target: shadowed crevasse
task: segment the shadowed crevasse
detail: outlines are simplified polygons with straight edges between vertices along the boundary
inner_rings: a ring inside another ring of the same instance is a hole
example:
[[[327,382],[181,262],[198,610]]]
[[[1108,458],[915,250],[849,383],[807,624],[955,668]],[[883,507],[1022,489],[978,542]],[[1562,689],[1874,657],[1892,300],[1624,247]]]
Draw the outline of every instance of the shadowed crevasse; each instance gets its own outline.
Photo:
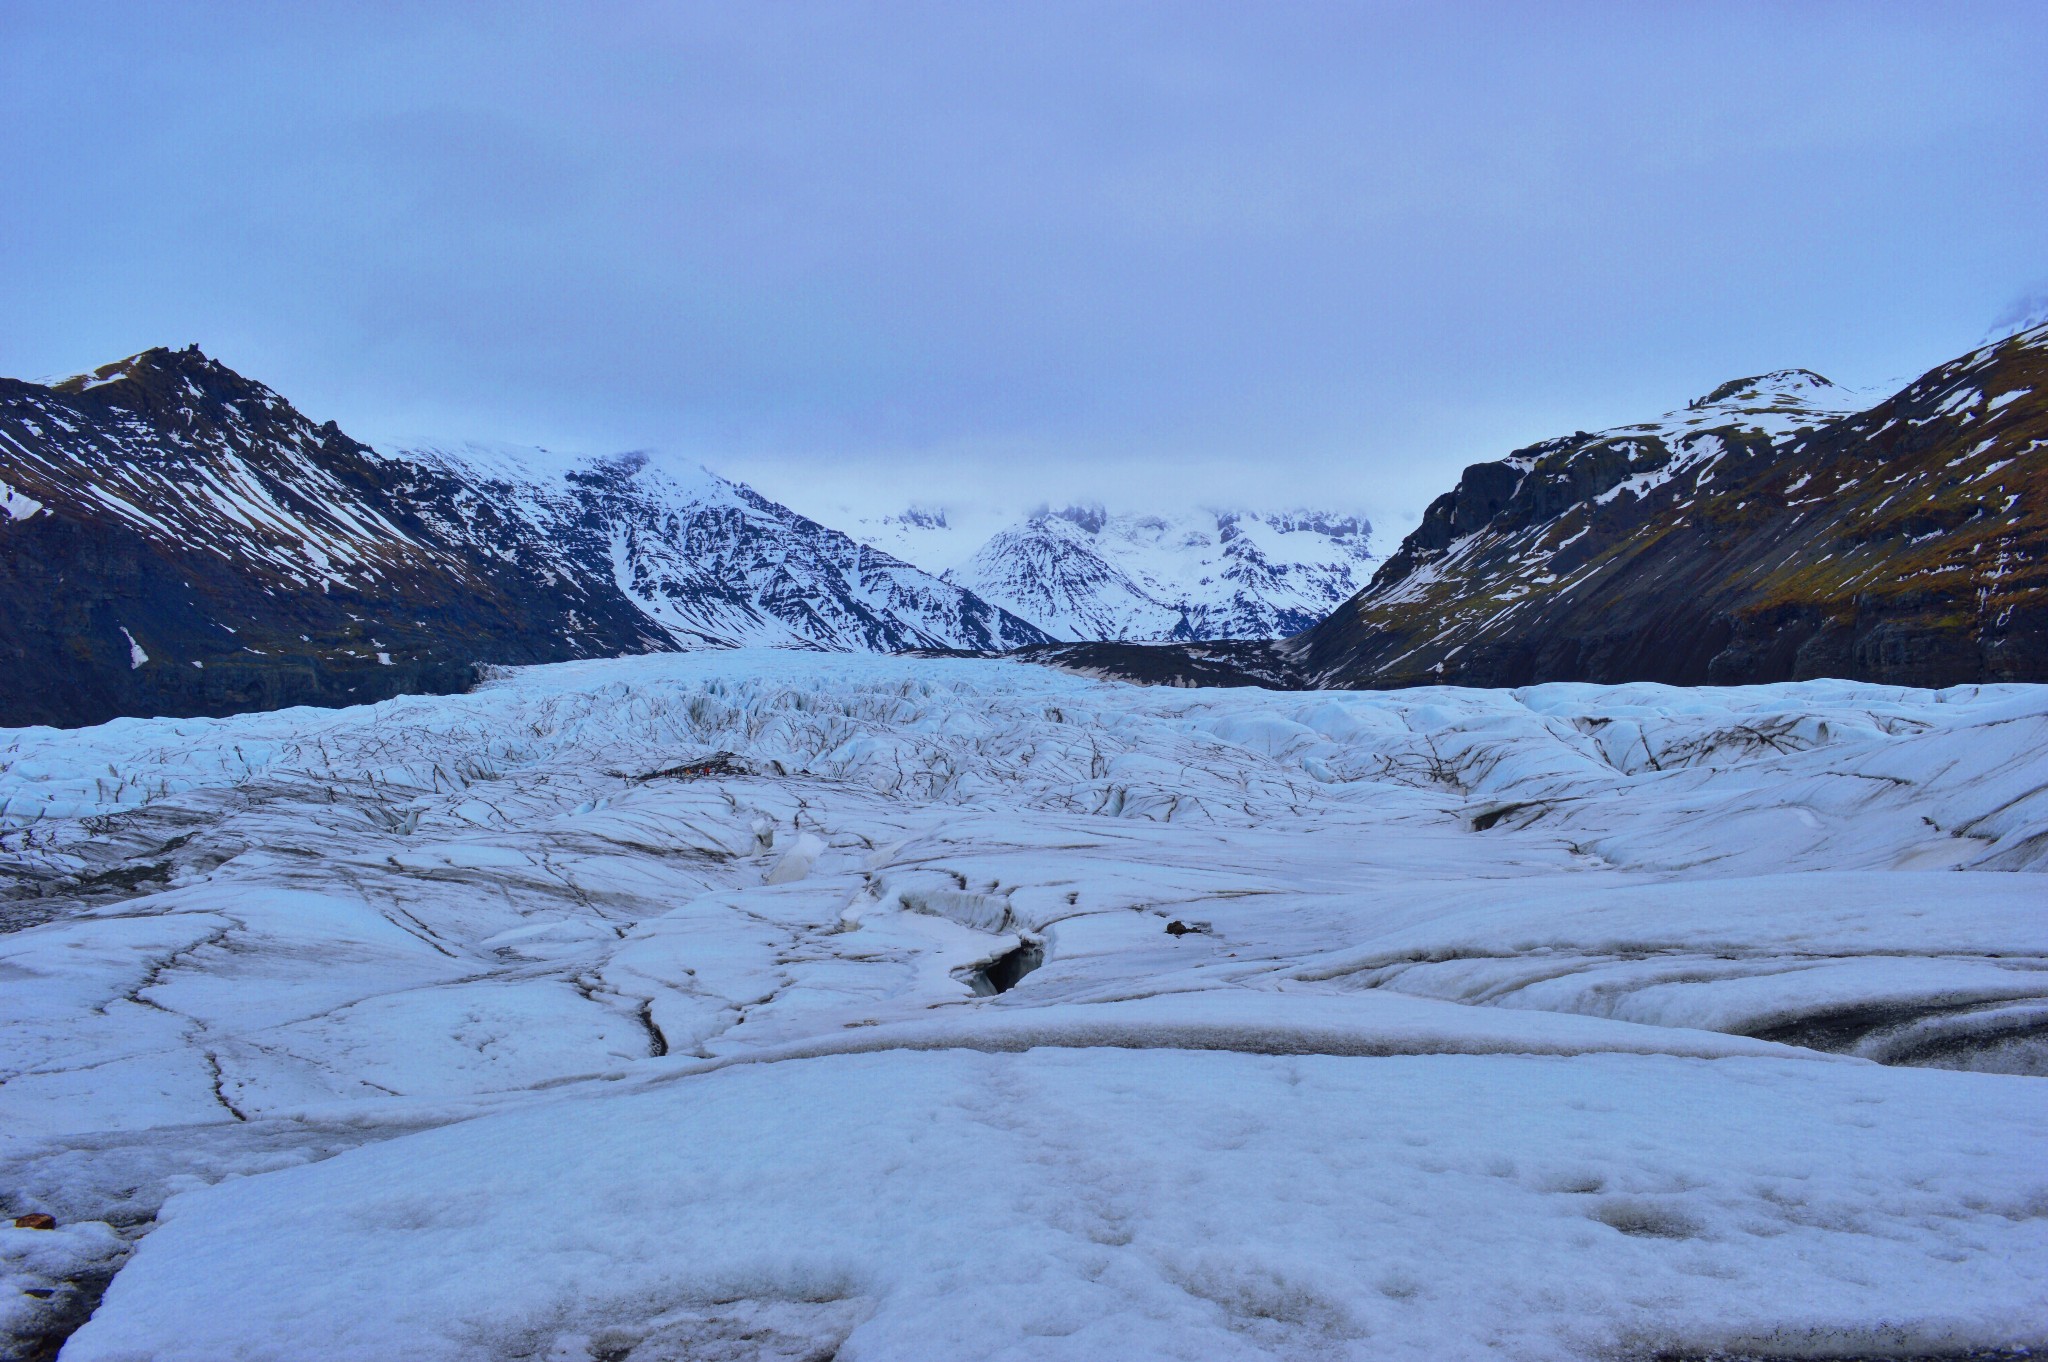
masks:
[[[968,976],[968,982],[977,996],[993,996],[1004,993],[1015,987],[1024,977],[1042,966],[1045,956],[1043,943],[1026,941],[977,969]]]

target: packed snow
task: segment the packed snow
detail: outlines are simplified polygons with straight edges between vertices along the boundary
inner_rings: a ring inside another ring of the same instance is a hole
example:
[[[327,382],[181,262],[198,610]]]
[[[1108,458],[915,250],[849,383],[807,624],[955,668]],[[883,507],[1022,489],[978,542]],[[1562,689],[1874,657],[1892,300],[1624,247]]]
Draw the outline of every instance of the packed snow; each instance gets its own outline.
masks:
[[[1016,663],[755,651],[642,657],[505,672],[475,693],[363,707],[0,732],[5,1083],[0,1083],[0,1211],[53,1217],[57,1229],[0,1228],[0,1323],[24,1351],[103,1303],[64,1348],[69,1361],[151,1358],[1558,1358],[1950,1356],[2048,1346],[2048,686],[1921,691],[1832,682],[1705,691],[1643,686],[1320,694],[1132,688]]]

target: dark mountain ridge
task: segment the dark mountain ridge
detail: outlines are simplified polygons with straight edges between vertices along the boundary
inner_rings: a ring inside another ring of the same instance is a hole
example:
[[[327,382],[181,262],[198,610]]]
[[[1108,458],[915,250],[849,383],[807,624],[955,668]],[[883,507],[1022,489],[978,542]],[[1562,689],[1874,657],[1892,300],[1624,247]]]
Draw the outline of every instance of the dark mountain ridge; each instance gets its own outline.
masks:
[[[1561,681],[1721,684],[1837,677],[1913,685],[2048,678],[2048,327],[2037,327],[1941,365],[1880,404],[1858,412],[1821,376],[1797,369],[1732,381],[1658,421],[1547,440],[1467,470],[1359,593],[1315,627],[1284,641],[1219,645],[1053,644],[1042,631],[976,596],[712,475],[677,480],[629,455],[542,476],[430,450],[395,457],[361,444],[194,350],[153,350],[50,387],[0,379],[0,724],[96,722],[123,714],[219,714],[300,703],[342,704],[471,685],[479,667],[751,642],[795,647],[1002,651],[1098,674],[1162,683],[1386,688],[1437,682],[1489,686]]]
[[[1729,382],[1660,421],[1544,441],[1466,470],[1362,590],[1312,630],[1228,658],[1148,648],[1140,660],[1079,644],[1045,658],[1104,675],[1194,683],[1228,666],[1253,684],[1385,689],[1431,683],[1508,687],[1554,681],[1738,684],[1832,677],[1908,685],[2048,679],[2048,326],[2037,327],[1945,363],[1868,410],[1840,412],[1841,391],[1811,371],[1791,370]]]
[[[590,461],[563,474],[487,473],[456,458],[391,457],[307,418],[275,393],[193,349],[154,349],[51,386],[0,379],[0,725],[94,723],[122,715],[209,715],[297,704],[346,704],[473,685],[480,664],[521,664],[753,641],[822,648],[1013,647],[1046,635],[971,595],[709,474],[677,484],[633,457]]]
[[[536,662],[662,646],[662,636],[624,602],[538,578],[515,563],[482,562],[470,546],[437,534],[424,512],[456,494],[449,482],[393,489],[390,466],[329,423],[316,426],[274,393],[193,350],[152,350],[53,387],[0,379],[0,481],[11,490],[12,510],[0,527],[0,647],[9,677],[0,689],[0,723],[86,724],[123,714],[215,714],[301,703],[334,704],[471,685],[477,661]]]

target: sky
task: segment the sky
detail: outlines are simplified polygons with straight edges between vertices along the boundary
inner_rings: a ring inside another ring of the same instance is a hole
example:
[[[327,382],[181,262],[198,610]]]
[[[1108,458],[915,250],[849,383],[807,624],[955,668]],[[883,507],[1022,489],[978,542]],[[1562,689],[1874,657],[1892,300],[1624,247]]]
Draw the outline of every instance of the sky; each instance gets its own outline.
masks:
[[[0,3],[0,374],[67,375],[160,343],[201,348],[364,440],[473,439],[699,461],[828,521],[929,504],[988,514],[1083,499],[1122,509],[1313,505],[1403,527],[1467,465],[1550,435],[1650,418],[1737,376],[1799,365],[1877,391],[1964,350],[2048,285],[2048,3],[1132,3],[386,4]]]

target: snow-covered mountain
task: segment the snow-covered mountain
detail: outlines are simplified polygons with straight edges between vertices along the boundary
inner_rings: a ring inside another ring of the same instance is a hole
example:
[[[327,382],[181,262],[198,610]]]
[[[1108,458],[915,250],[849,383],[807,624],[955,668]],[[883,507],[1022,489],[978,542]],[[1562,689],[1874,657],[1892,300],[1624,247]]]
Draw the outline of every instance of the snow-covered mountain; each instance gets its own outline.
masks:
[[[2048,459],[2048,325],[1941,364],[1865,411],[1851,395],[1802,369],[1734,381],[1658,421],[1547,441],[1465,471],[1361,593],[1322,624],[1277,649],[1307,684],[1381,687],[1428,683],[1522,685],[1555,680],[1747,683],[1838,676],[1914,685],[2037,679],[2048,674],[2048,522],[2041,506]]]
[[[406,447],[392,456],[397,462],[442,470],[520,520],[529,533],[516,536],[519,554],[556,563],[564,574],[602,575],[682,647],[768,646],[886,652],[917,648],[1001,650],[1046,639],[1041,632],[963,589],[704,469],[660,464],[642,452],[596,459],[566,459],[542,449],[436,444]]]
[[[941,575],[965,562],[992,533],[1011,524],[1012,516],[1000,512],[964,510],[960,508],[914,504],[902,510],[882,515],[849,514],[842,522],[853,537],[934,574]]]
[[[1286,512],[1202,511],[1172,515],[1112,514],[1094,505],[1042,510],[986,539],[967,559],[948,565],[944,577],[1064,640],[1189,640],[1281,637],[1309,628],[1357,590],[1370,574],[1370,525],[1363,516],[1299,510]],[[953,531],[941,513],[922,511],[884,519],[876,528],[892,533],[902,552],[930,568]]]
[[[54,385],[0,381],[0,724],[94,722],[123,714],[218,714],[299,703],[342,704],[469,685],[479,663],[532,663],[683,648],[767,644],[831,650],[998,649],[1046,639],[1040,631],[965,591],[703,470],[667,471],[641,455],[585,460],[470,446],[381,453],[301,414],[276,393],[198,352],[154,349]]]

